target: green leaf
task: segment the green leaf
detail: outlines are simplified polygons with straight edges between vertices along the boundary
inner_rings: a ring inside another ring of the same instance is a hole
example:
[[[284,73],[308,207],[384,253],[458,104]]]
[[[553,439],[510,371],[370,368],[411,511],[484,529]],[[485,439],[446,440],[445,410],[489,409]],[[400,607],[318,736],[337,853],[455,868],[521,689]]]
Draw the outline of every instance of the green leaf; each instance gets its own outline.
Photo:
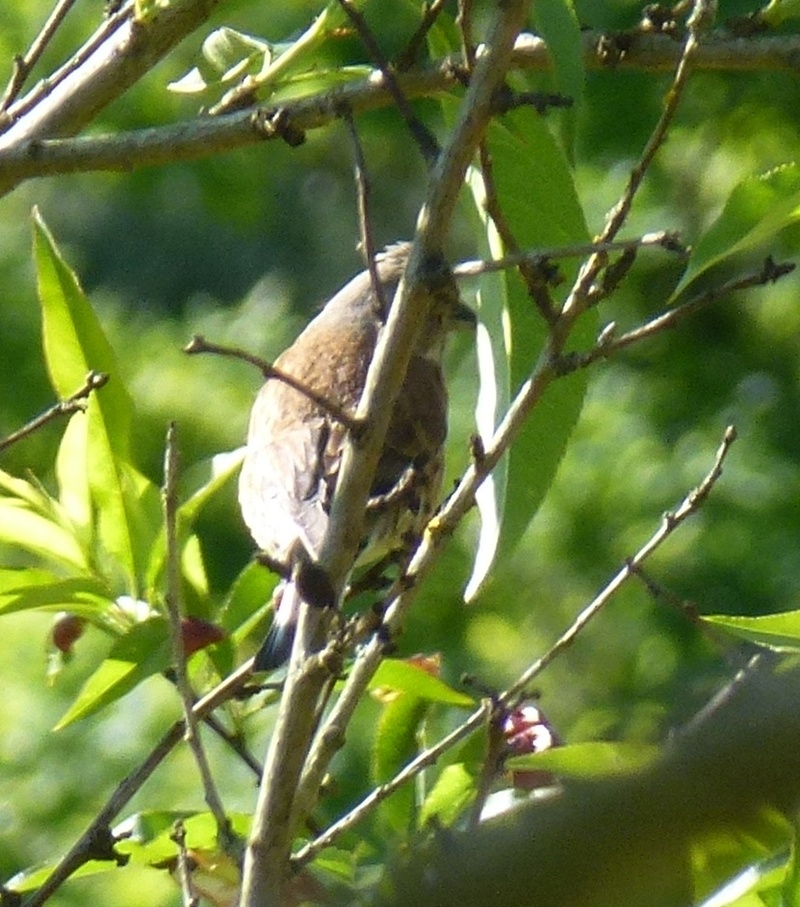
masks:
[[[233,642],[238,645],[257,630],[265,631],[265,616],[270,607],[272,594],[279,578],[254,560],[244,568],[234,582],[228,594],[220,615],[222,625],[229,634]]]
[[[540,753],[510,757],[505,764],[509,770],[522,771],[547,771],[565,777],[589,779],[627,774],[641,770],[654,760],[660,753],[659,747],[653,745],[624,742],[591,741],[552,748]]]
[[[755,617],[717,615],[703,616],[703,621],[723,629],[744,640],[779,652],[796,653],[800,651],[800,611],[796,610]]]
[[[178,531],[180,540],[183,578],[200,594],[207,594],[208,586],[200,550],[196,537],[189,535],[194,522],[203,508],[227,483],[239,468],[243,454],[243,448],[230,452],[222,453],[193,465],[179,479],[179,495],[184,501],[178,508]],[[149,547],[149,564],[147,568],[145,589],[156,590],[163,581],[163,576],[166,564],[166,538],[163,522],[155,512],[153,517],[157,526],[156,534]],[[154,499],[153,506],[159,506]]]
[[[798,833],[800,829],[800,823],[795,815],[793,825],[793,837],[789,860],[785,868],[785,872],[781,887],[781,907],[800,907],[800,866],[798,862]]]
[[[573,100],[572,108],[557,112],[563,125],[561,132],[566,147],[571,156],[575,140],[578,116],[585,85],[585,72],[580,24],[574,10],[571,0],[537,0],[531,9],[536,31],[545,39],[551,61],[556,90]]]
[[[186,500],[179,507],[179,517],[191,524],[208,501],[223,488],[240,467],[244,454],[244,447],[232,451],[220,453],[193,465],[181,476],[179,486],[181,498]]]
[[[421,726],[430,707],[429,703],[410,694],[400,693],[384,706],[376,730],[375,741],[372,753],[370,777],[373,784],[379,785],[388,781],[418,753],[418,737]],[[414,825],[416,813],[416,796],[413,784],[404,784],[382,803],[379,810],[380,821],[386,829],[401,835],[407,832]]]
[[[238,81],[246,75],[256,75],[268,66],[273,59],[274,51],[269,42],[224,26],[210,33],[203,42],[201,50],[202,58],[199,64],[183,77],[167,86],[169,90],[176,93],[195,94],[216,86],[230,85]]]
[[[37,484],[13,476],[0,470],[0,540],[44,559],[72,569],[87,570],[89,560],[88,548],[82,543],[81,535],[64,507]]]
[[[132,815],[113,828],[114,838],[119,840],[117,851],[128,855],[133,863],[144,865],[153,865],[178,855],[178,848],[172,836],[176,821],[182,821],[187,847],[196,850],[212,851],[217,845],[217,826],[213,815],[206,811],[197,813],[173,810],[147,810]],[[228,813],[227,817],[231,824],[232,831],[242,837],[248,833],[251,823],[250,816],[240,813]]]
[[[735,255],[763,245],[776,237],[778,233],[800,219],[800,173],[795,163],[788,163],[759,176],[747,178],[734,188],[718,218],[705,233],[693,249],[685,272],[671,297],[673,301],[694,281],[710,268]]]
[[[419,826],[423,827],[433,820],[443,827],[452,826],[474,799],[476,791],[476,780],[462,763],[445,766],[421,807],[419,819]]]
[[[202,45],[202,54],[215,71],[224,78],[234,78],[228,74],[241,69],[243,64],[247,64],[255,60],[259,62],[259,67],[269,65],[272,58],[272,51],[269,43],[251,35],[223,26],[207,36]]]
[[[105,570],[132,595],[139,595],[145,562],[155,532],[153,518],[159,511],[157,489],[135,470],[129,460],[130,431],[133,409],[129,396],[121,380],[115,357],[97,318],[74,273],[65,262],[37,211],[33,211],[34,249],[40,301],[42,307],[45,357],[53,385],[58,394],[65,397],[81,386],[88,372],[93,370],[109,374],[111,378],[107,386],[91,396],[86,411],[88,422],[86,444],[72,437],[59,468],[63,475],[73,475],[83,469],[89,478],[93,506],[98,515],[97,535],[102,545]],[[83,511],[86,500],[74,501],[69,505],[76,514]]]
[[[406,693],[424,701],[470,709],[475,706],[475,699],[454,689],[418,666],[403,660],[387,658],[381,664],[369,685],[370,690],[388,689],[392,691]]]
[[[37,269],[38,290],[43,312],[43,334],[46,363],[53,387],[60,396],[66,397],[81,387],[90,371],[106,372],[112,379],[100,393],[92,395],[90,399],[100,409],[112,449],[119,454],[127,454],[132,413],[131,401],[118,375],[116,359],[96,316],[83,291],[75,274],[65,262],[38,211],[34,208],[33,217],[35,262]]]
[[[380,784],[389,780],[415,756],[419,747],[419,735],[431,705],[436,703],[470,709],[475,705],[472,698],[455,690],[417,665],[396,659],[384,659],[369,686],[370,691],[383,693],[384,707],[377,727],[371,765],[371,778],[374,783]],[[381,805],[380,818],[393,832],[404,833],[414,824],[416,812],[416,791],[414,785],[404,785]]]
[[[481,534],[473,573],[464,597],[475,599],[495,560],[511,552],[524,533],[550,485],[581,410],[587,382],[586,374],[579,372],[553,383],[524,425],[509,452],[477,494],[481,518]],[[588,233],[568,164],[542,118],[530,110],[520,110],[491,125],[487,139],[497,200],[508,226],[522,249],[537,249],[587,241]],[[480,281],[478,345],[481,387],[476,415],[479,433],[487,439],[505,411],[513,391],[532,373],[547,336],[547,327],[516,273],[485,275]],[[492,225],[485,217],[485,192],[480,174],[474,169],[469,180],[477,216],[482,218],[487,241],[483,251],[502,256],[504,249]],[[596,313],[592,312],[580,319],[573,332],[572,343],[577,347],[591,345],[596,334]],[[570,265],[562,268],[568,286],[578,266]]]
[[[758,17],[769,26],[773,28],[777,27],[785,21],[800,17],[800,0],[770,0],[766,7],[758,11]]]
[[[167,621],[160,617],[153,617],[135,626],[114,644],[108,656],[88,679],[80,691],[76,700],[56,725],[55,730],[59,730],[91,715],[121,698],[153,674],[160,673],[168,668],[172,661]]]
[[[0,497],[0,542],[20,548],[44,560],[76,570],[83,571],[88,569],[86,556],[73,532],[59,523],[50,516],[35,511],[19,499]]]
[[[57,864],[53,862],[35,866],[20,872],[4,883],[4,887],[16,893],[22,894],[35,891],[41,887],[49,878],[55,869]],[[115,860],[102,861],[98,860],[88,860],[70,874],[70,879],[85,878],[112,870],[119,871],[119,866]]]
[[[571,0],[537,0],[532,9],[532,15],[536,30],[545,41],[552,61],[555,81],[558,91],[572,98],[577,106],[583,94],[585,83],[585,74],[580,25]]]
[[[76,413],[69,421],[59,446],[55,469],[59,492],[59,501],[75,529],[76,536],[86,550],[91,550],[94,528],[90,480],[86,465],[88,460],[89,430],[90,423],[85,413]]]
[[[27,568],[23,569],[0,569],[0,614],[29,610],[65,610],[88,619],[99,619],[110,604],[107,589],[99,582],[91,577],[74,577],[62,579],[47,571]]]
[[[281,44],[271,44],[262,39],[226,28],[218,29],[207,38],[202,50],[203,58],[189,73],[168,87],[174,92],[195,94],[209,92],[218,96],[223,88],[244,84],[262,100],[271,96],[274,91],[302,73],[317,69],[320,62],[320,50],[346,19],[337,0],[331,0],[306,31],[293,41]]]

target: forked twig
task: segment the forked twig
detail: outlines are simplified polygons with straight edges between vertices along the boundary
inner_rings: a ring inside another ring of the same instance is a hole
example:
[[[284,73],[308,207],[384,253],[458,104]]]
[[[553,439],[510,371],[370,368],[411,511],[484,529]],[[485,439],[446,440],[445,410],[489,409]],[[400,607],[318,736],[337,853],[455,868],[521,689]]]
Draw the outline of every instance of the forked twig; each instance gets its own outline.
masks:
[[[178,531],[178,501],[177,497],[178,459],[176,426],[173,421],[168,428],[166,442],[164,466],[164,481],[162,493],[166,534],[167,586],[165,598],[168,612],[174,667],[175,683],[181,698],[184,715],[185,737],[197,765],[203,787],[206,802],[217,824],[217,835],[223,843],[231,838],[231,827],[211,772],[199,731],[197,718],[194,712],[195,698],[189,682],[181,623],[180,590],[181,582]]]
[[[636,574],[636,569],[655,552],[677,528],[701,507],[721,475],[724,462],[736,437],[735,429],[731,426],[726,429],[711,469],[698,486],[690,491],[676,509],[665,514],[659,527],[646,543],[626,562],[608,584],[577,616],[566,630],[546,652],[523,672],[511,686],[497,697],[495,702],[486,701],[461,724],[436,744],[423,751],[403,768],[392,780],[376,788],[355,807],[315,839],[300,849],[293,858],[293,865],[300,867],[312,860],[323,850],[360,821],[380,803],[426,768],[436,763],[441,756],[466,737],[480,729],[497,707],[513,708],[525,695],[533,679],[570,646],[591,620],[598,615],[624,583]]]
[[[398,111],[403,118],[423,157],[429,166],[434,162],[439,152],[439,145],[433,135],[414,112],[410,105],[408,98],[402,89],[392,67],[382,51],[363,14],[350,0],[338,0],[339,4],[354,26],[373,61],[380,71],[386,86]]]
[[[93,371],[88,374],[84,385],[78,390],[67,398],[55,404],[10,435],[0,440],[0,452],[32,434],[50,422],[62,416],[85,410],[88,398],[92,392],[101,388],[108,382],[109,378],[107,374]]]
[[[361,423],[350,413],[346,411],[336,403],[323,395],[318,393],[293,376],[263,359],[242,349],[220,345],[207,341],[200,335],[195,335],[183,351],[190,355],[208,353],[239,359],[257,367],[265,378],[278,380],[307,397],[324,411],[351,431],[357,434],[361,429]]]
[[[76,0],[58,0],[42,28],[24,55],[14,57],[12,74],[0,100],[0,115],[5,111],[18,94],[31,71],[38,61]]]

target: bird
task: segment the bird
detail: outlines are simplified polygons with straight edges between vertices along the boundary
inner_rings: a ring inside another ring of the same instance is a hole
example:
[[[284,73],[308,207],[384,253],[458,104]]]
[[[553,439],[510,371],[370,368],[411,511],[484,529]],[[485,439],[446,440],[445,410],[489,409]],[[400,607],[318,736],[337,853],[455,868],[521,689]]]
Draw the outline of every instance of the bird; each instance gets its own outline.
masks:
[[[362,271],[341,288],[274,363],[275,371],[292,379],[291,384],[270,372],[252,407],[238,492],[242,517],[267,564],[281,565],[284,578],[272,596],[275,607],[272,625],[254,660],[254,671],[271,671],[289,660],[301,599],[293,569],[298,563],[315,564],[326,529],[348,427],[338,413],[354,414],[362,394],[368,370],[411,248],[408,242],[398,242],[374,256],[379,293],[369,270]],[[475,323],[475,313],[462,303],[451,274],[446,269],[444,279],[437,280],[431,310],[393,410],[368,500],[359,563],[379,560],[393,550],[407,548],[409,540],[420,533],[435,509],[441,488],[448,399],[441,362],[445,340],[450,329]]]

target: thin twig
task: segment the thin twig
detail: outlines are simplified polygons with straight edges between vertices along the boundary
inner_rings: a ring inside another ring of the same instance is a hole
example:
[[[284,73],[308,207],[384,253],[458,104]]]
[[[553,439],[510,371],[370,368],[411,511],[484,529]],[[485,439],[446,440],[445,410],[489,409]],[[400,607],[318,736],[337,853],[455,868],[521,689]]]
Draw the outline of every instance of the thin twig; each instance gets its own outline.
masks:
[[[82,835],[58,863],[42,885],[24,900],[24,907],[42,907],[71,875],[93,856],[93,843],[101,832],[109,827],[116,817],[140,789],[170,752],[182,741],[185,733],[185,722],[181,719],[173,724],[141,763],[127,776],[118,785]],[[252,675],[252,659],[250,659],[198,701],[192,710],[196,717],[203,718],[232,698],[241,690]]]
[[[239,348],[224,346],[207,341],[200,335],[195,335],[184,348],[184,352],[190,355],[208,353],[239,359],[257,367],[265,378],[278,380],[305,396],[329,415],[354,433],[358,433],[362,425],[357,418],[333,401],[309,387],[296,378],[265,360]]]
[[[666,94],[664,108],[638,160],[631,170],[624,191],[615,206],[607,213],[604,227],[598,239],[602,242],[613,240],[626,221],[636,195],[657,152],[665,140],[669,129],[674,119],[688,79],[691,63],[697,55],[701,35],[710,24],[705,11],[712,0],[695,0],[692,13],[688,22],[688,36],[684,44],[671,86]],[[604,264],[604,258],[596,252],[582,266],[574,286],[564,305],[564,313],[585,307],[591,287]]]
[[[81,388],[69,397],[55,404],[21,428],[5,438],[0,440],[0,452],[32,434],[50,422],[62,416],[85,410],[87,404],[86,402],[91,393],[101,388],[108,382],[109,378],[108,374],[91,371],[87,376],[85,383]]]
[[[466,261],[453,266],[453,274],[456,278],[472,276],[516,267],[523,263],[538,265],[553,260],[574,257],[581,257],[597,253],[603,253],[650,247],[658,247],[685,257],[688,253],[676,234],[670,231],[658,231],[628,240],[602,241],[547,248],[523,250],[507,254],[499,259]]]
[[[196,717],[194,713],[195,698],[189,682],[181,623],[180,589],[181,585],[180,564],[180,553],[177,522],[178,508],[177,490],[178,472],[178,457],[175,422],[171,422],[167,431],[164,466],[164,483],[162,491],[166,534],[167,589],[165,597],[169,619],[175,681],[183,707],[185,727],[185,738],[194,756],[202,783],[206,802],[217,824],[218,838],[223,842],[229,841],[231,833],[230,824],[215,784],[200,736]]]
[[[81,71],[91,57],[126,21],[130,20],[134,7],[133,0],[129,0],[124,6],[106,19],[70,59],[48,76],[42,79],[23,97],[10,105],[0,116],[0,132],[4,132],[12,126],[29,115],[68,78]]]
[[[482,727],[495,709],[513,707],[528,690],[533,679],[572,644],[590,621],[599,614],[618,590],[676,529],[701,507],[721,475],[724,462],[736,437],[735,428],[727,428],[711,469],[697,487],[690,491],[674,511],[665,514],[659,527],[651,537],[623,566],[607,585],[578,615],[567,629],[543,656],[526,669],[508,689],[498,696],[494,703],[487,700],[460,725],[440,741],[422,752],[410,762],[390,781],[375,789],[356,806],[319,836],[299,850],[293,858],[293,865],[300,867],[312,860],[326,847],[359,822],[380,803],[426,768],[436,763],[440,757],[457,743]]]
[[[630,173],[627,186],[620,200],[607,217],[605,226],[600,238],[604,241],[613,239],[626,220],[636,194],[655,155],[663,143],[673,120],[687,83],[691,64],[698,50],[701,37],[710,27],[709,10],[714,4],[714,0],[695,0],[692,13],[688,21],[688,35],[675,74],[672,85],[666,95],[666,102],[660,118],[647,143],[639,160]]]
[[[35,130],[36,141],[32,141],[30,132],[4,137],[0,143],[0,195],[28,179],[65,173],[108,171],[130,171],[142,167],[202,159],[272,139],[281,139],[285,132],[277,130],[269,136],[254,126],[252,109],[216,117],[200,117],[166,126],[132,130],[122,134],[88,136],[77,138],[53,138],[57,131],[49,127]],[[694,56],[693,69],[716,71],[796,71],[796,60],[800,51],[800,37],[785,36],[747,39],[716,38],[702,44]],[[343,103],[356,114],[392,105],[392,97],[382,79],[367,77],[326,91],[281,103],[284,120],[300,133],[326,127],[338,117]],[[463,60],[459,57],[448,57],[419,70],[396,75],[407,98],[426,96],[462,87]],[[672,39],[662,35],[640,35],[616,66],[620,68],[660,72],[674,69],[681,47]],[[552,64],[544,41],[528,35],[523,43],[519,43],[513,57],[514,66],[525,71],[547,71]],[[586,32],[582,37],[587,68],[608,70],[609,64],[595,51],[601,34]],[[41,85],[10,108],[8,114],[22,121],[50,89]],[[118,94],[126,87],[117,80],[107,80]],[[261,111],[276,113],[276,107],[264,107]],[[123,22],[114,17],[113,24],[117,29]],[[38,94],[35,104],[30,95]],[[110,29],[111,20],[102,27]]]
[[[191,872],[186,845],[186,836],[185,827],[182,820],[178,819],[175,823],[170,836],[178,847],[177,875],[181,891],[183,907],[197,907],[199,902],[192,893]]]
[[[59,0],[40,31],[25,54],[14,58],[12,74],[0,101],[0,115],[4,112],[18,94],[31,71],[38,61],[76,0]]]
[[[30,112],[62,82],[73,73],[78,71],[98,48],[126,21],[130,18],[134,8],[133,0],[129,0],[121,8],[106,18],[91,37],[86,42],[68,61],[49,76],[38,83],[25,97],[14,103],[0,107],[0,133]],[[15,91],[10,99],[11,103],[17,92]]]
[[[402,72],[414,65],[420,50],[429,32],[448,0],[435,0],[424,6],[422,18],[418,27],[409,40],[401,53],[397,56],[397,69]]]
[[[365,506],[389,425],[390,410],[385,401],[396,398],[434,300],[424,291],[431,261],[440,260],[466,170],[492,116],[492,103],[497,88],[504,78],[515,39],[525,21],[530,0],[507,0],[496,8],[488,34],[487,51],[479,61],[452,132],[432,168],[409,261],[367,375],[364,391],[356,414],[364,423],[364,432],[356,439],[350,434],[345,442],[337,485],[318,561],[340,593],[354,561],[362,534]],[[289,857],[294,828],[291,822],[292,802],[308,752],[315,723],[309,719],[309,710],[315,715],[329,672],[321,672],[309,679],[307,668],[320,657],[315,654],[304,663],[296,664],[296,653],[302,653],[296,638],[275,730],[270,742],[260,796],[245,860],[241,902],[244,907],[263,907],[284,902],[280,886],[289,871]],[[324,631],[331,615],[301,604],[297,636],[308,640],[313,626]]]
[[[386,86],[398,111],[404,120],[424,159],[430,167],[439,153],[439,146],[434,136],[416,115],[410,105],[408,98],[402,89],[394,70],[382,51],[363,14],[350,0],[338,0],[339,4],[354,26],[372,60],[382,74]]]
[[[710,622],[703,620],[695,603],[685,600],[656,580],[639,565],[631,564],[632,572],[643,585],[653,599],[658,603],[665,603],[678,613],[703,635],[726,656],[730,655],[734,647],[731,636]],[[735,646],[734,658],[741,659],[741,650],[740,646]]]
[[[621,585],[635,574],[637,568],[687,519],[700,508],[721,476],[723,464],[737,436],[734,426],[728,426],[718,449],[712,468],[697,487],[691,490],[676,509],[665,514],[659,528],[643,547],[627,561],[617,574],[595,599],[581,612],[571,626],[547,652],[527,669],[510,688],[501,695],[500,702],[504,705],[511,705],[519,695],[524,695],[532,680],[562,652],[572,644],[583,629],[602,609]]]
[[[458,10],[456,21],[459,31],[461,42],[462,55],[468,72],[472,73],[475,63],[475,56],[476,52],[472,29],[472,16],[473,0],[458,0]]]
[[[689,734],[706,723],[734,696],[736,692],[751,675],[757,670],[761,670],[773,664],[776,658],[776,653],[763,649],[750,654],[746,664],[738,670],[731,680],[723,687],[692,717],[680,731],[681,735]]]
[[[383,283],[380,279],[375,258],[377,250],[370,213],[370,199],[371,191],[362,147],[351,111],[343,110],[343,117],[347,126],[353,148],[354,160],[354,172],[362,253],[369,271],[373,293],[378,303],[380,312],[385,313],[387,309]]]
[[[629,346],[673,328],[685,319],[731,293],[772,283],[794,271],[797,266],[793,263],[776,263],[769,255],[759,270],[708,289],[686,302],[668,310],[620,336],[615,338],[615,324],[611,323],[604,328],[595,346],[586,353],[570,353],[563,357],[560,368],[562,375],[588,366],[602,359],[607,359]]]

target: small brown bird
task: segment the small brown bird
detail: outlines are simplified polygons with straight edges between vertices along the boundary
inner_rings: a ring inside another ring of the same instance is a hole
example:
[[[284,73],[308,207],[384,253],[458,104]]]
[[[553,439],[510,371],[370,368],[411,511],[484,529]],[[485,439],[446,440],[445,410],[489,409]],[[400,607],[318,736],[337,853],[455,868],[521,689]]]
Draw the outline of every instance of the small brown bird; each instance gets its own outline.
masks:
[[[334,415],[297,389],[276,378],[269,378],[260,390],[251,413],[246,452],[239,483],[239,500],[243,518],[258,546],[271,561],[284,565],[288,573],[299,558],[315,563],[325,533],[347,429]],[[442,479],[444,442],[447,430],[447,395],[440,362],[447,332],[461,324],[474,324],[474,313],[461,303],[454,282],[449,278],[437,289],[429,320],[422,332],[422,345],[411,359],[405,381],[396,402],[372,487],[365,522],[361,561],[378,559],[395,548],[407,547],[409,535],[419,534],[436,507]],[[275,367],[347,413],[354,414],[363,391],[367,372],[410,250],[408,243],[397,243],[377,256],[376,265],[383,298],[377,299],[369,272],[364,270],[343,287],[276,361]],[[255,660],[255,670],[271,670],[288,660],[301,599],[292,581],[276,589],[276,613],[271,629]]]

